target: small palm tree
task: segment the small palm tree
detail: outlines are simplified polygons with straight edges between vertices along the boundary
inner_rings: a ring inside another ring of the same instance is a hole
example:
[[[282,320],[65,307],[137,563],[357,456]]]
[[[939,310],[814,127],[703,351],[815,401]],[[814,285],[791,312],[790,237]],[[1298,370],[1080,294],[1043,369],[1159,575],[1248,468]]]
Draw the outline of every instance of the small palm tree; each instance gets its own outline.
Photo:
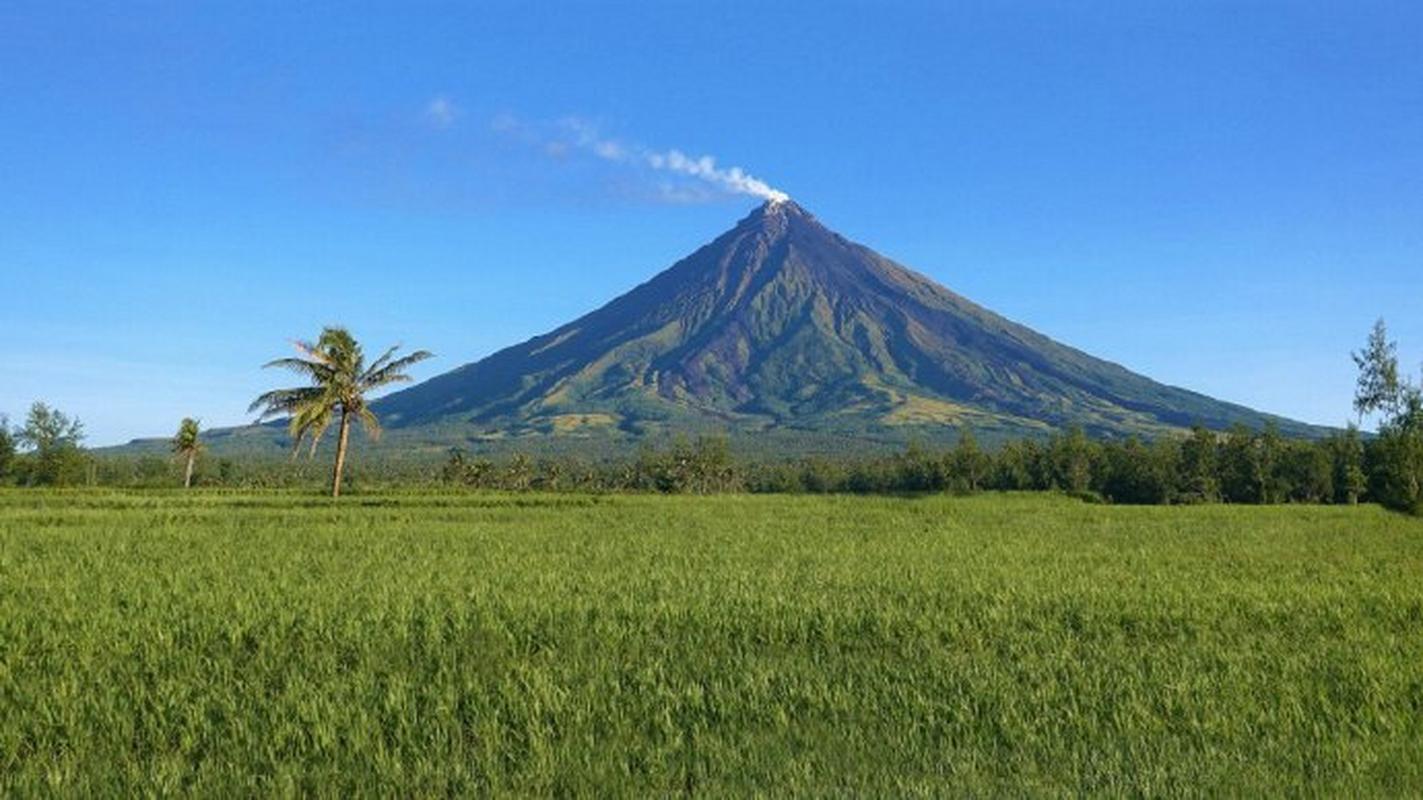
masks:
[[[185,461],[184,488],[190,488],[196,459],[204,447],[200,439],[200,422],[192,418],[185,418],[181,421],[180,426],[171,443],[173,453]]]
[[[351,423],[358,418],[371,438],[378,438],[381,430],[377,417],[368,406],[365,394],[382,386],[412,380],[403,370],[414,364],[431,357],[431,353],[421,350],[399,358],[394,357],[399,345],[391,348],[367,367],[362,348],[349,331],[341,327],[325,327],[315,343],[295,341],[299,356],[274,360],[263,366],[285,368],[310,378],[310,386],[274,390],[261,395],[251,404],[249,411],[262,410],[257,421],[287,415],[294,446],[299,449],[305,437],[311,437],[311,451],[335,418],[339,420],[339,435],[332,479],[332,497],[339,497]]]

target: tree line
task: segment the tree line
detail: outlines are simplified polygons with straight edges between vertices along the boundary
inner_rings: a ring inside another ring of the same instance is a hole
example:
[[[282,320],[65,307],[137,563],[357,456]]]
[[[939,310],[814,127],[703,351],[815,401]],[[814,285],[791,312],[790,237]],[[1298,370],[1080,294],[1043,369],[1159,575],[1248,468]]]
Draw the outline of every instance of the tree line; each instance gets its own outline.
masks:
[[[1423,513],[1423,389],[1403,375],[1383,321],[1377,322],[1363,350],[1351,354],[1359,369],[1354,405],[1359,421],[1376,421],[1377,433],[1365,436],[1354,423],[1322,440],[1286,439],[1272,425],[1256,431],[1239,425],[1224,433],[1196,427],[1185,435],[1093,441],[1077,428],[1041,440],[1021,439],[991,450],[980,447],[971,429],[961,429],[954,447],[937,450],[914,445],[895,455],[748,461],[734,457],[726,438],[679,439],[664,448],[646,448],[633,458],[590,461],[573,457],[537,458],[519,454],[497,460],[454,449],[439,467],[370,465],[358,471],[362,484],[420,484],[514,491],[901,493],[1004,491],[1060,491],[1087,499],[1129,504],[1228,503],[1378,503],[1393,508]],[[186,486],[309,486],[311,473],[303,463],[244,463],[205,459],[198,421],[185,418],[172,441],[173,463],[160,458],[93,459],[82,449],[83,427],[79,420],[37,402],[22,425],[12,427],[0,416],[0,481],[23,485],[171,485],[175,467]],[[364,396],[373,389],[409,379],[404,369],[430,355],[422,350],[398,359],[394,347],[367,366],[358,343],[342,328],[326,328],[314,343],[297,342],[298,356],[268,363],[307,376],[310,385],[264,393],[252,405],[263,417],[286,416],[295,450],[313,455],[329,427],[337,427],[337,447],[329,485],[334,496],[340,493],[351,424],[360,423],[374,437],[381,429]]]
[[[913,445],[898,454],[870,457],[810,457],[778,461],[741,461],[732,457],[726,439],[711,437],[676,442],[664,449],[646,449],[633,459],[595,463],[555,458],[534,459],[519,455],[500,461],[474,457],[461,450],[452,451],[439,476],[442,483],[481,489],[716,493],[720,492],[904,494],[995,491],[1059,491],[1090,500],[1127,504],[1228,503],[1355,503],[1371,499],[1383,484],[1371,479],[1382,477],[1376,449],[1353,428],[1319,441],[1289,440],[1270,427],[1256,432],[1239,426],[1224,435],[1198,427],[1188,436],[1096,442],[1077,429],[1042,440],[1019,439],[992,451],[980,448],[970,429],[963,430],[953,448],[934,449]]]

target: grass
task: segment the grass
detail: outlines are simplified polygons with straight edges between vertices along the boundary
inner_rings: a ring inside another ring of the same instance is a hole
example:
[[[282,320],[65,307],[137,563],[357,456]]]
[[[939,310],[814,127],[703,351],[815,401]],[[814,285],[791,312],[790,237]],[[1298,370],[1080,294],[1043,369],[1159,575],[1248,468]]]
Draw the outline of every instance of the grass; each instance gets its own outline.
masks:
[[[701,498],[448,495],[353,496],[338,504],[303,494],[0,493],[0,794],[128,795],[743,794],[1423,794],[1423,522],[1364,507],[1104,507],[1044,495],[913,499],[739,496]]]

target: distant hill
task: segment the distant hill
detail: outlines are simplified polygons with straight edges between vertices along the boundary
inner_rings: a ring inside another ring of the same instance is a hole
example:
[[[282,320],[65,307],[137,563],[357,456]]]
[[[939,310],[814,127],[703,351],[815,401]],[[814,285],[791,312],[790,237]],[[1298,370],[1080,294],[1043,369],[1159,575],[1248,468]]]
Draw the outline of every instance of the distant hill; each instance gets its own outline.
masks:
[[[1039,436],[1076,424],[1096,436],[1159,435],[1199,423],[1219,430],[1239,422],[1258,429],[1272,420],[1287,435],[1316,436],[1325,430],[1157,382],[1062,344],[1005,318],[830,230],[793,201],[763,204],[727,232],[642,285],[564,326],[381,399],[375,405],[397,445],[433,448],[461,444],[559,449],[575,446],[614,447],[678,433],[718,432],[780,450],[809,451],[953,438],[960,426],[970,426],[983,438]],[[281,437],[273,427],[220,431],[214,441],[257,443]]]

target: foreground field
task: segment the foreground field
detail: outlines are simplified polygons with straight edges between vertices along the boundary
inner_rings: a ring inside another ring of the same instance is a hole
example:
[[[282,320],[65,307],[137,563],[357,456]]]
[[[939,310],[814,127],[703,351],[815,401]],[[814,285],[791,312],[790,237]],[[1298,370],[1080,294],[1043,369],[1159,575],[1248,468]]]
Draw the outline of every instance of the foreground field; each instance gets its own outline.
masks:
[[[546,794],[953,792],[1423,792],[1423,522],[1363,507],[1137,508],[1091,506],[1045,495],[967,498],[354,496],[339,504],[298,495],[57,494],[0,492],[0,794],[508,793]]]

